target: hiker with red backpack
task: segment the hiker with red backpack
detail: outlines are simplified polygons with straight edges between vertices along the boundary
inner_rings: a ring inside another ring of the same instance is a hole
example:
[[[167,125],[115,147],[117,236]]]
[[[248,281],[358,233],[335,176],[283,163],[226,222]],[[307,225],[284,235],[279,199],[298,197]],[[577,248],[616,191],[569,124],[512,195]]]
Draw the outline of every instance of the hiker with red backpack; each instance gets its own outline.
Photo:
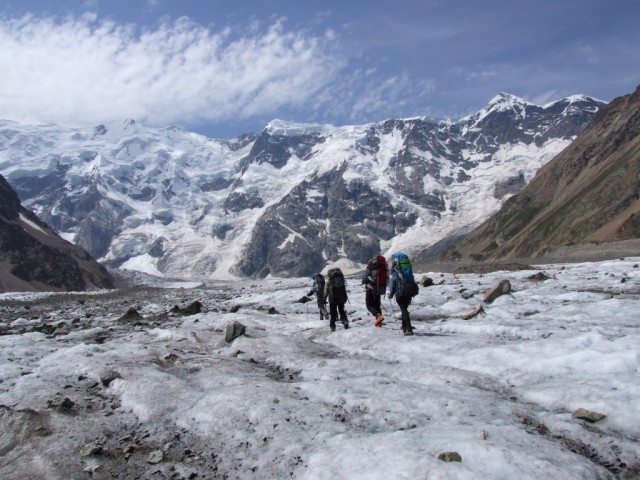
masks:
[[[388,297],[390,300],[395,295],[397,303],[401,311],[402,325],[402,331],[405,336],[413,335],[413,330],[410,319],[408,308],[411,303],[413,296],[417,295],[418,291],[418,287],[413,276],[412,267],[410,260],[404,252],[399,252],[392,255],[392,272]]]
[[[381,297],[385,295],[388,275],[387,272],[387,264],[384,256],[379,255],[368,261],[362,278],[362,282],[365,286],[365,301],[367,310],[375,317],[374,324],[377,327],[381,327],[384,320],[381,309]]]
[[[333,333],[336,329],[336,321],[339,313],[341,322],[346,330],[349,328],[349,324],[347,314],[345,308],[345,304],[348,300],[346,288],[346,282],[343,274],[339,267],[331,268],[327,273],[327,280],[325,284],[324,298],[329,301],[330,324],[330,328]]]

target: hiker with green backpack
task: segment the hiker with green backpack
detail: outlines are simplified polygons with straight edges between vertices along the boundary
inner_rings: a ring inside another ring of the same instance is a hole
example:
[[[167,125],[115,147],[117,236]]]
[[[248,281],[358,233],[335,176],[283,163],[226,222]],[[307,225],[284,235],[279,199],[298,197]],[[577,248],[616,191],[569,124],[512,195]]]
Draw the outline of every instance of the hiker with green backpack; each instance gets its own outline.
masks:
[[[408,309],[413,297],[418,294],[419,290],[413,275],[411,262],[407,255],[403,252],[399,252],[392,255],[392,274],[389,289],[388,298],[391,299],[395,295],[397,303],[401,311],[402,325],[402,330],[405,336],[413,335],[413,330]]]

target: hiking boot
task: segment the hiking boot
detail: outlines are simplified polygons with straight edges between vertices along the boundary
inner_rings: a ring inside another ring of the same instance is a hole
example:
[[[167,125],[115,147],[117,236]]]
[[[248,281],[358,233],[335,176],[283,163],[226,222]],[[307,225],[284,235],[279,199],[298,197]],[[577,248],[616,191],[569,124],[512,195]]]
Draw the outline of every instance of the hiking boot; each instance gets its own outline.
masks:
[[[349,328],[349,324],[347,320],[342,320],[342,323],[345,329],[348,329]]]
[[[375,317],[374,325],[377,327],[381,327],[382,324],[384,320],[384,318],[381,313],[377,313]]]
[[[410,329],[409,330],[405,330],[404,333],[405,336],[409,336],[414,335],[413,331]]]
[[[330,330],[331,332],[335,332],[336,330],[336,328],[335,327],[331,327]]]

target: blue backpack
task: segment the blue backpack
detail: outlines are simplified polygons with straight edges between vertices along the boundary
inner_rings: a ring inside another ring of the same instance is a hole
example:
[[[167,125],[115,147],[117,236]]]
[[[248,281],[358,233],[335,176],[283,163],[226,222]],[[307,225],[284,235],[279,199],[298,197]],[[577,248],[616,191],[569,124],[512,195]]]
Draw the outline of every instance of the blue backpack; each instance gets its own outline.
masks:
[[[399,252],[392,255],[394,267],[393,268],[397,271],[400,281],[397,290],[397,295],[414,297],[418,294],[419,289],[415,281],[412,269],[412,265],[410,260],[406,253],[402,252]]]

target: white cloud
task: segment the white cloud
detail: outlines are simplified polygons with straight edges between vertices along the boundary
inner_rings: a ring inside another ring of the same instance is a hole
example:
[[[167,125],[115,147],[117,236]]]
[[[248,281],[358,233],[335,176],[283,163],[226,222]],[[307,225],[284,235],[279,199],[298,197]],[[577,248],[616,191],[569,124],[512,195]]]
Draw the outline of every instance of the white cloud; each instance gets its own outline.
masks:
[[[154,29],[142,30],[136,27],[98,19],[93,13],[61,20],[31,16],[0,20],[0,69],[4,74],[0,87],[0,117],[25,122],[47,122],[80,125],[131,117],[151,125],[181,124],[200,121],[218,122],[231,118],[245,118],[255,115],[269,115],[273,110],[301,106],[334,80],[346,62],[334,53],[334,34],[315,36],[303,31],[286,31],[281,21],[261,31],[257,27],[241,35],[229,28],[214,32],[185,18],[163,23]]]

